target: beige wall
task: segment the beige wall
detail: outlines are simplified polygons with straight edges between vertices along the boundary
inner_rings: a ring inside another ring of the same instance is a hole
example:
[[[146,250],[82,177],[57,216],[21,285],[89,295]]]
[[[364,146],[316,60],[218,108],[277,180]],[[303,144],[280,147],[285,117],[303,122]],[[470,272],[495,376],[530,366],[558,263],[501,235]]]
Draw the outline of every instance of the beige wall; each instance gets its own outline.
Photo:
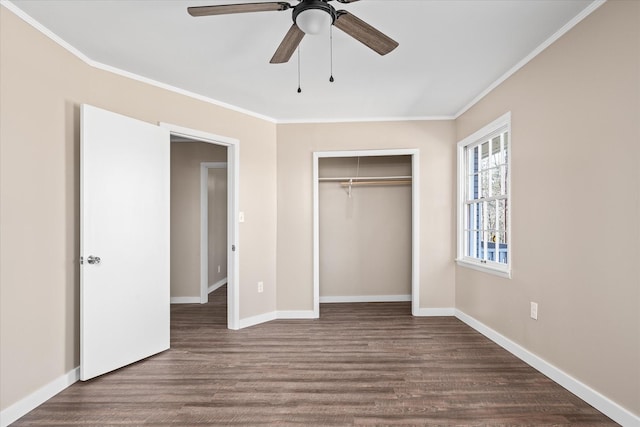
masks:
[[[332,124],[294,124],[278,125],[277,159],[278,163],[278,232],[277,247],[278,281],[277,310],[313,310],[312,197],[312,153],[316,151],[415,148],[420,149],[420,196],[421,200],[420,227],[421,244],[420,251],[420,308],[454,307],[454,249],[452,237],[454,233],[453,203],[454,199],[454,151],[452,147],[455,140],[453,121],[408,121],[404,122],[336,123]]]
[[[275,310],[276,188],[276,126],[271,123],[89,67],[4,8],[0,8],[0,233],[0,409],[4,409],[78,366],[79,360],[79,234],[79,104],[86,103],[152,123],[165,122],[238,139],[240,143],[240,208],[248,219],[240,228],[239,248],[240,266],[240,317],[244,318]],[[255,283],[264,280],[265,292],[257,295]]]
[[[162,121],[240,139],[240,210],[246,213],[239,240],[241,318],[277,310],[312,310],[312,151],[387,148],[419,148],[421,181],[421,307],[451,307],[455,306],[634,412],[640,415],[640,225],[640,171],[639,1],[609,1],[457,120],[326,124],[273,124],[89,67],[0,6],[0,409],[4,409],[78,366],[79,269],[78,265],[79,157],[79,103],[87,103],[153,123]],[[454,265],[454,141],[476,130],[508,110],[513,113],[513,279],[509,281]],[[539,321],[528,319],[529,300],[539,302]],[[264,281],[265,293],[257,294],[256,281]]]
[[[512,193],[513,279],[507,280],[461,267],[456,270],[456,307],[477,319],[635,413],[640,415],[640,124],[640,1],[609,1],[496,89],[456,121],[459,140],[508,111],[512,112]],[[539,321],[529,319],[529,301],[539,303]]]
[[[412,216],[411,185],[400,185],[390,184],[382,185],[352,186],[350,198],[347,188],[334,181],[323,181],[319,185],[320,271],[320,296],[411,295],[411,220]],[[411,156],[324,158],[319,160],[319,177],[340,177],[411,176]]]
[[[201,260],[200,223],[201,206],[200,205],[201,167],[200,162],[225,162],[227,157],[227,147],[201,142],[171,142],[171,297],[200,297],[200,264]]]
[[[227,242],[227,168],[213,168],[208,170],[208,284],[211,286],[227,278],[227,253],[228,249]]]

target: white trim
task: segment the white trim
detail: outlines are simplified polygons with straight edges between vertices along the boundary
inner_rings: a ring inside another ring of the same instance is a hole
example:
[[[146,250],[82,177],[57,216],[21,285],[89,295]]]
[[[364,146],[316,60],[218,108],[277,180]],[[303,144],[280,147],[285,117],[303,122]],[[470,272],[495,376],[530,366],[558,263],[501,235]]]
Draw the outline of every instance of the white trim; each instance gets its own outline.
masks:
[[[510,269],[508,270],[492,267],[496,263],[488,264],[481,264],[465,259],[455,259],[457,265],[468,268],[478,271],[490,274],[509,279],[512,277],[512,273]]]
[[[420,258],[420,223],[421,225],[420,208],[421,204],[420,199],[420,155],[419,150],[415,150],[412,156],[412,216],[411,220],[412,228],[412,280],[411,284],[412,294],[412,315],[416,316],[420,308],[420,267],[421,263]]]
[[[372,295],[350,296],[319,296],[320,303],[345,303],[378,302],[403,302],[412,301],[412,297],[410,293],[405,295]]]
[[[227,277],[228,281],[227,298],[227,328],[232,329],[238,329],[240,308],[239,293],[239,282],[240,278],[239,269],[240,252],[238,247],[239,237],[239,223],[238,219],[239,205],[240,173],[240,140],[167,123],[161,122],[160,126],[168,129],[171,135],[178,136],[227,147],[227,184],[229,190],[227,196],[227,232],[228,236],[227,241],[228,248],[227,265]],[[201,238],[201,254],[203,244]],[[201,259],[201,275],[202,273],[202,257]],[[235,251],[230,249],[235,246]],[[201,295],[199,301],[203,301]]]
[[[195,297],[171,297],[170,299],[170,303],[173,304],[200,304],[202,299],[198,296]]]
[[[456,245],[456,259],[457,265],[492,274],[509,279],[512,277],[512,249],[511,216],[512,212],[511,205],[511,184],[510,179],[512,175],[511,162],[511,155],[513,148],[513,137],[511,129],[511,112],[507,112],[490,123],[459,141],[456,148],[457,162],[456,176],[457,180],[457,203],[456,207],[457,215],[456,228],[457,232]],[[465,151],[470,148],[505,131],[509,134],[509,147],[506,162],[509,177],[507,185],[506,203],[507,207],[506,223],[508,244],[507,249],[507,265],[489,261],[481,263],[477,259],[465,256],[466,243],[465,238],[465,208],[467,201],[465,196],[467,183],[467,167]]]
[[[161,82],[124,70],[93,60],[60,37],[8,0],[0,0],[0,4],[12,12],[17,16],[57,44],[82,61],[90,67],[108,72],[153,86],[194,99],[267,121],[277,123],[274,118],[240,107],[199,94]]]
[[[313,183],[313,305],[316,318],[320,316],[319,307],[320,302],[319,287],[320,278],[319,273],[319,239],[319,174],[318,167],[320,158],[351,157],[393,156],[402,155],[410,155],[412,159],[412,264],[412,313],[419,309],[420,296],[420,226],[420,181],[419,172],[420,166],[419,149],[383,149],[379,150],[358,150],[336,151],[319,151],[313,152],[313,163],[312,167]]]
[[[276,313],[274,310],[273,312],[269,312],[258,315],[253,316],[239,320],[238,325],[238,329],[241,329],[253,326],[277,319]]]
[[[523,67],[566,33],[606,2],[606,0],[595,0],[546,40],[490,85],[474,98],[454,115],[454,119],[458,118],[476,104],[488,94]]]
[[[457,309],[455,309],[455,317],[497,344],[566,389],[621,425],[626,426],[640,426],[640,417],[634,414],[595,390],[516,343],[472,317]]]
[[[319,217],[319,162],[320,154],[314,151],[313,156],[312,175],[313,173],[313,303],[314,317],[318,319],[320,315],[319,306],[319,283],[320,281],[319,270]]]
[[[8,0],[0,0],[0,5],[5,7],[15,15],[67,51],[88,65],[92,66],[92,60],[80,51],[50,30],[25,12],[10,1]]]
[[[208,181],[208,175],[209,169],[227,169],[227,162],[201,162],[200,167],[200,243],[200,303],[204,304],[208,302],[208,295],[211,291],[208,283],[209,277],[209,245],[208,222],[209,212]]]
[[[480,141],[481,140],[486,139],[500,129],[508,125],[507,130],[510,130],[511,112],[509,111],[473,133],[464,138],[457,143],[457,148],[464,148]],[[511,137],[510,139],[509,147],[511,148]]]
[[[282,310],[278,311],[269,312],[239,320],[239,329],[241,329],[253,326],[274,320],[285,319],[315,319],[318,317],[314,311],[315,310]]]
[[[415,316],[428,317],[439,317],[446,316],[450,317],[455,316],[455,308],[449,308],[443,307],[445,308],[420,308],[412,314]]]
[[[314,310],[286,310],[282,311],[278,310],[280,311],[276,311],[276,319],[314,319],[318,317],[315,314]]]
[[[219,281],[215,283],[208,286],[208,293],[211,293],[223,286],[227,283],[227,278],[224,278]]]
[[[480,93],[454,115],[419,116],[407,117],[375,117],[334,119],[328,118],[306,119],[278,119],[249,110],[157,81],[92,60],[23,11],[8,0],[0,0],[0,4],[47,37],[88,65],[94,68],[109,72],[154,86],[198,100],[257,118],[277,124],[316,123],[388,122],[395,121],[422,121],[455,120],[476,104],[489,93],[519,70],[553,43],[601,6],[607,0],[595,0],[555,33],[536,48],[529,54]]]
[[[279,119],[275,122],[278,124],[307,124],[311,123],[324,124],[334,123],[383,122],[412,121],[438,121],[455,120],[456,116],[450,115],[440,115],[436,116],[418,116],[396,117],[363,117],[359,118],[355,117],[351,118],[323,118],[301,119]]]
[[[79,380],[80,376],[80,367],[77,367],[57,378],[30,394],[0,412],[0,427],[6,427],[42,404]]]

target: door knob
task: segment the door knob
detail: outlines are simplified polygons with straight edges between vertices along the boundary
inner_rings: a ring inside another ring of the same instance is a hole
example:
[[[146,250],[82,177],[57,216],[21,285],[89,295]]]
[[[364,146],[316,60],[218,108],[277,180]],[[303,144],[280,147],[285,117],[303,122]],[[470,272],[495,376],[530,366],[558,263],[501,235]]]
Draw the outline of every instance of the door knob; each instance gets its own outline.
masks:
[[[91,255],[87,258],[87,262],[90,264],[100,264],[101,258],[96,256]]]

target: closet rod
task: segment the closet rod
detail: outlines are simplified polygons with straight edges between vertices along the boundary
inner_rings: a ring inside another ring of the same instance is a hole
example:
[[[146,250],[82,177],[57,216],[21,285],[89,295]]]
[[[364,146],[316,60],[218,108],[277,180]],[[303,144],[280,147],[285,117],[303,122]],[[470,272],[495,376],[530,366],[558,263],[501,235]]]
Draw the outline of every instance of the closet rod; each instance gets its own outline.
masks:
[[[338,177],[318,178],[319,181],[348,181],[352,180],[354,184],[359,181],[382,181],[405,180],[411,180],[412,176],[383,176],[361,177]]]
[[[339,184],[343,186],[372,185],[407,185],[412,183],[412,180],[408,180],[386,180],[364,181],[352,181],[354,182],[344,181]]]

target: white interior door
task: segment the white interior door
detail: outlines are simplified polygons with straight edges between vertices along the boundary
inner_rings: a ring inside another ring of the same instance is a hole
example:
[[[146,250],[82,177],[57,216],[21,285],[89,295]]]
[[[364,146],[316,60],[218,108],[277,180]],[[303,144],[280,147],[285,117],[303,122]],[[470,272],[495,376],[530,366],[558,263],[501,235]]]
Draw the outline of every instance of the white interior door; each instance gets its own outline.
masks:
[[[86,380],[129,364],[169,348],[170,292],[169,284],[170,230],[170,149],[169,130],[87,105],[81,105],[81,254],[83,261],[81,268],[81,325],[80,378]]]

